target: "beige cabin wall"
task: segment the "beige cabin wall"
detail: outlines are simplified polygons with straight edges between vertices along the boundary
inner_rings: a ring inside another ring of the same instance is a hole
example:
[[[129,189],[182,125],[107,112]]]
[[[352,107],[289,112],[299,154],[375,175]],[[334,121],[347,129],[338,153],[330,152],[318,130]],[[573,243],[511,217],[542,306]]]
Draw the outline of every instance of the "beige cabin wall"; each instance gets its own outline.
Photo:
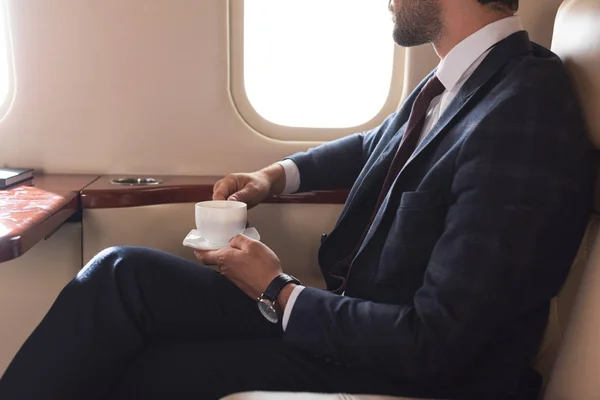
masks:
[[[25,340],[41,320],[62,288],[76,275],[81,266],[81,223],[67,223],[48,239],[40,242],[32,249],[20,258],[0,264],[0,376],[4,372],[10,361]]]

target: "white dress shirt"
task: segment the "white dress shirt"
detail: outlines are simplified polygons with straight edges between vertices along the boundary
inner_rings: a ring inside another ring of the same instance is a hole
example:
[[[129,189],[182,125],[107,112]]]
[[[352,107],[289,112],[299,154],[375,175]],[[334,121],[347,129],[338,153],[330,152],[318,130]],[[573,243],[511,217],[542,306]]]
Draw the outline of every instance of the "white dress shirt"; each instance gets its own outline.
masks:
[[[420,139],[421,141],[429,133],[460,90],[463,85],[477,68],[489,53],[494,45],[516,32],[523,30],[520,20],[517,16],[511,16],[492,23],[479,30],[462,41],[453,48],[440,63],[436,71],[437,76],[445,88],[445,92],[433,99],[428,109]],[[287,159],[278,163],[285,169],[286,183],[283,194],[290,194],[296,192],[300,186],[300,174],[296,164],[291,160]],[[295,301],[304,287],[297,286],[292,292],[284,310],[282,325],[285,332]]]

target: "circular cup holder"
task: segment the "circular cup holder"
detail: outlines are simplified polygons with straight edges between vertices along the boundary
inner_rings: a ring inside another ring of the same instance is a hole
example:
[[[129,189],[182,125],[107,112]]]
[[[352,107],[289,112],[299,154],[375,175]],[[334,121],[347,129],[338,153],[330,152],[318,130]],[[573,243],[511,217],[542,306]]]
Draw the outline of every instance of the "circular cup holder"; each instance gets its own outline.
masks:
[[[161,179],[149,178],[129,177],[120,178],[111,180],[111,183],[114,184],[120,185],[137,186],[158,185],[163,182]]]

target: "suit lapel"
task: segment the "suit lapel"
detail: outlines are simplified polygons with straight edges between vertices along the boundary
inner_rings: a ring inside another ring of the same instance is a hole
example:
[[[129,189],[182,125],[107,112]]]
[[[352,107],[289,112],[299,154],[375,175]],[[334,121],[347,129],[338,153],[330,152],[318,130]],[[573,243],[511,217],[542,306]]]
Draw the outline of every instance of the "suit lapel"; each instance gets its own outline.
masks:
[[[403,168],[393,184],[391,189],[383,203],[358,253],[360,254],[378,228],[389,202],[390,195],[398,183],[407,172],[407,167],[418,161],[424,150],[436,143],[451,126],[452,121],[461,113],[469,110],[470,102],[486,83],[515,56],[532,51],[532,49],[527,32],[520,31],[499,42],[465,83],[455,98],[444,112],[432,129],[418,146]]]
[[[409,164],[415,161],[423,151],[437,139],[442,133],[446,132],[450,124],[459,113],[468,109],[468,103],[473,97],[482,87],[486,83],[512,58],[518,55],[532,50],[528,35],[526,31],[520,31],[499,42],[467,81],[431,130],[417,147],[403,168],[400,174],[401,175]]]

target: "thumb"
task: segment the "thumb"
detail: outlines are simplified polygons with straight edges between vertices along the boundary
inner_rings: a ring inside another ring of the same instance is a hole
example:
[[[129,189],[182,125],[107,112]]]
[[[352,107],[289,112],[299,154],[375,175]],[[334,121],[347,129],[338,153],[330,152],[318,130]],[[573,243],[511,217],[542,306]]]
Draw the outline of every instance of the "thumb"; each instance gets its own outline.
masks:
[[[231,239],[229,245],[233,248],[246,251],[253,240],[242,234],[239,234],[235,236],[235,237]]]
[[[229,196],[227,200],[243,202],[247,203],[251,199],[251,195],[250,191],[246,188],[245,188],[241,190],[237,192],[236,192],[230,196]]]

